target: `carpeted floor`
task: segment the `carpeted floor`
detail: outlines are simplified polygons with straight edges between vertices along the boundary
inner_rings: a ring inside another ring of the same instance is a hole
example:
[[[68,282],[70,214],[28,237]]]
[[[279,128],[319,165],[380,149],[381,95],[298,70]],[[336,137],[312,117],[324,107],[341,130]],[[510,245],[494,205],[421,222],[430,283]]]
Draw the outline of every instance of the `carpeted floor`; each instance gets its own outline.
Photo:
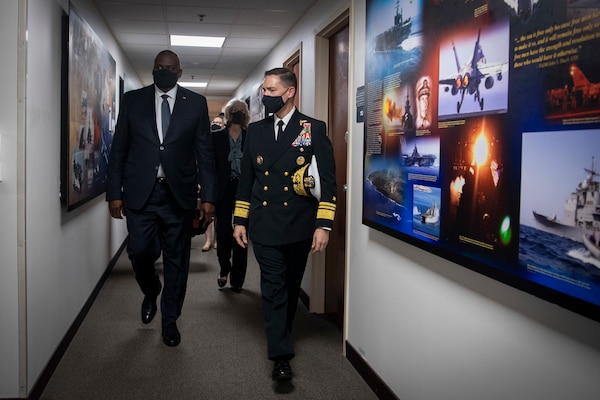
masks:
[[[326,317],[309,313],[300,302],[293,332],[296,343],[296,357],[290,362],[295,373],[291,384],[275,385],[270,378],[272,363],[266,357],[266,343],[262,323],[259,282],[259,268],[250,249],[248,271],[244,290],[238,294],[228,289],[218,291],[216,281],[218,267],[215,250],[201,252],[204,235],[193,238],[192,261],[185,304],[178,325],[182,338],[181,344],[173,348],[165,346],[161,341],[160,311],[150,325],[141,324],[139,314],[142,297],[135,281],[126,252],[122,254],[42,394],[41,400],[198,399],[324,399],[377,399],[375,395],[343,355],[343,335]]]

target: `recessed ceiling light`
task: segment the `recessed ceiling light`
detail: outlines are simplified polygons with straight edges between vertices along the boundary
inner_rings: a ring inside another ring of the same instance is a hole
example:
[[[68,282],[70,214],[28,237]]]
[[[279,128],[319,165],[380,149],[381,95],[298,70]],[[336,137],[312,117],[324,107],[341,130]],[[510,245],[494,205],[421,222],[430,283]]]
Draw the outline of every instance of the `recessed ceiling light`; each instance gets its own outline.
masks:
[[[201,82],[181,81],[177,83],[181,86],[188,87],[200,87],[202,88],[207,86],[207,82]]]
[[[219,37],[197,36],[174,35],[170,35],[171,45],[176,46],[208,47],[222,47],[226,37]]]

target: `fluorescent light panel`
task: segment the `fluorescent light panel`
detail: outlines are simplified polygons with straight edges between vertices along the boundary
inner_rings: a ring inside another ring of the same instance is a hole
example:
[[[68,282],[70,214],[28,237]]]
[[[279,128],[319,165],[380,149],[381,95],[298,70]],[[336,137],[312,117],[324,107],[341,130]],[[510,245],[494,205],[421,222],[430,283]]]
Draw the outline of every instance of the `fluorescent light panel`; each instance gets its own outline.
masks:
[[[170,35],[171,45],[176,46],[206,47],[222,47],[226,37],[219,37],[197,36],[174,35]]]
[[[189,81],[185,82],[186,81],[181,81],[177,83],[181,86],[188,87],[199,87],[203,88],[207,86],[207,82],[193,82]]]

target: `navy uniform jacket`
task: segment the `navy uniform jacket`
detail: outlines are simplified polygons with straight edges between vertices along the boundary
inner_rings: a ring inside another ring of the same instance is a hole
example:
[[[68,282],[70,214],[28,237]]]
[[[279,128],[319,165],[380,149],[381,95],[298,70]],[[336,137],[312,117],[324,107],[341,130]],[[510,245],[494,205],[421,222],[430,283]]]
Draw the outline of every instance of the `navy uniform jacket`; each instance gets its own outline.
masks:
[[[212,148],[206,99],[202,96],[182,87],[178,87],[169,127],[161,145],[156,125],[155,92],[154,84],[143,88],[125,93],[122,100],[109,160],[106,201],[123,199],[125,207],[138,210],[143,208],[154,187],[159,163],[162,165],[169,187],[178,205],[184,209],[192,209],[196,207],[197,185],[201,183],[201,197],[203,201],[214,202],[216,198],[216,184],[214,160]]]
[[[276,142],[274,138],[274,117],[270,116],[249,126],[241,165],[242,175],[238,186],[234,216],[234,224],[247,226],[250,240],[265,245],[281,245],[311,239],[316,227],[332,228],[335,212],[336,200],[335,164],[331,142],[326,135],[326,127],[325,123],[302,114],[296,110],[292,116],[282,135]],[[300,195],[295,192],[293,182],[294,174],[310,163],[313,155],[316,156],[321,185],[321,197],[320,201],[309,195]]]

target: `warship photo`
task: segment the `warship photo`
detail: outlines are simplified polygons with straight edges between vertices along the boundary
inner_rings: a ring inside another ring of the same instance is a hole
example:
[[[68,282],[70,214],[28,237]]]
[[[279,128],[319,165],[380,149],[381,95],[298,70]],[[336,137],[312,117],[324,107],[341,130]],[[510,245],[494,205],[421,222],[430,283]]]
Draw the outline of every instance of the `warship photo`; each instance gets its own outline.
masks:
[[[375,51],[384,51],[397,49],[402,42],[410,35],[412,26],[411,18],[403,19],[402,11],[400,8],[400,1],[396,0],[396,13],[394,17],[394,25],[382,33],[376,36],[375,41]]]
[[[541,230],[580,242],[584,242],[584,236],[588,238],[599,234],[600,230],[600,183],[597,179],[599,173],[595,170],[594,161],[594,157],[592,157],[592,165],[591,169],[583,168],[587,174],[585,178],[568,197],[565,202],[562,219],[558,219],[556,215],[546,216],[535,211],[532,212],[536,222],[536,227]]]
[[[426,167],[430,167],[434,165],[436,159],[436,155],[432,154],[425,154],[421,155],[418,151],[415,144],[412,154],[410,156],[405,154],[402,155],[403,161],[405,166],[413,166]]]
[[[402,125],[404,129],[413,129],[414,127],[414,116],[412,115],[410,101],[409,95],[409,91],[407,90],[405,105],[405,109],[404,113],[402,117]]]
[[[436,224],[439,222],[439,218],[440,212],[435,202],[434,201],[432,205],[430,208],[429,207],[425,213],[421,214],[421,221],[422,223],[431,224]]]

